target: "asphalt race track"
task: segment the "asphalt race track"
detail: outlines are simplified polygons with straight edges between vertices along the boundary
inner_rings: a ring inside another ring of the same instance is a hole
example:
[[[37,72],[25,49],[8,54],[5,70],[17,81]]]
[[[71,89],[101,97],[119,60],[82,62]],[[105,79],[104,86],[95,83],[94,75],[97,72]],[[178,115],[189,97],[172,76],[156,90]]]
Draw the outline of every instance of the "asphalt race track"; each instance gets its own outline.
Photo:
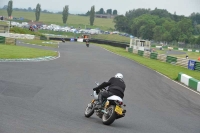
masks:
[[[89,49],[84,44],[69,42],[64,44],[60,44],[55,50],[60,52],[61,57],[55,60],[39,62],[0,62],[0,133],[200,133],[200,95],[197,94],[151,70],[132,61],[109,52],[95,45],[90,45]],[[107,126],[103,125],[101,120],[94,115],[90,118],[85,118],[84,113],[85,107],[92,99],[91,95],[93,86],[95,88],[95,81],[101,82],[106,81],[117,72],[121,72],[124,76],[127,87],[125,93],[124,103],[127,103],[127,113],[125,117],[115,121],[111,126]]]

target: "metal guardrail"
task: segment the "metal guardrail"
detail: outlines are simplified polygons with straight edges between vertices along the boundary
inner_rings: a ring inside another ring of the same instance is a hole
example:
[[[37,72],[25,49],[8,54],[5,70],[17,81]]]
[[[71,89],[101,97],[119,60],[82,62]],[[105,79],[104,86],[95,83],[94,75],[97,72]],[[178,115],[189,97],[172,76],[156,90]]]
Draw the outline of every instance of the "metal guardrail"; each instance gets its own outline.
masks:
[[[130,45],[124,42],[111,41],[107,40],[97,39],[89,39],[89,42],[92,43],[104,44],[112,46],[117,47],[125,48],[129,46]],[[64,39],[65,41],[69,41],[72,39],[70,38],[55,37],[49,37],[50,40],[57,40],[61,41],[59,40]],[[75,43],[77,40],[77,38],[74,38]],[[86,39],[84,39],[83,41],[84,43]]]

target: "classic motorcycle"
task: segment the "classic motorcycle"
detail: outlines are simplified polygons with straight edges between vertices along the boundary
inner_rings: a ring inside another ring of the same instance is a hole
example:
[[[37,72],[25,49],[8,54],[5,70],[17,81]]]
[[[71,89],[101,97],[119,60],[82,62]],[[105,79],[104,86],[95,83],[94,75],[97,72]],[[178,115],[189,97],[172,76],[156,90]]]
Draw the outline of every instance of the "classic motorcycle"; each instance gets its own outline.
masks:
[[[111,96],[106,99],[103,99],[103,102],[102,107],[104,108],[95,108],[97,107],[98,99],[98,93],[100,92],[94,91],[92,92],[94,93],[90,95],[94,97],[94,98],[88,105],[85,110],[85,117],[89,118],[89,117],[93,115],[94,113],[95,112],[98,117],[102,119],[103,124],[108,125],[112,124],[115,120],[121,118],[125,116],[126,111],[123,107],[127,106],[124,103],[123,105],[123,100],[119,97],[115,95]],[[107,89],[103,88],[99,91],[103,91]],[[100,83],[96,83],[98,87],[99,84]]]
[[[89,47],[89,42],[86,42],[86,46]]]
[[[64,43],[65,43],[65,39],[63,38],[60,40]]]

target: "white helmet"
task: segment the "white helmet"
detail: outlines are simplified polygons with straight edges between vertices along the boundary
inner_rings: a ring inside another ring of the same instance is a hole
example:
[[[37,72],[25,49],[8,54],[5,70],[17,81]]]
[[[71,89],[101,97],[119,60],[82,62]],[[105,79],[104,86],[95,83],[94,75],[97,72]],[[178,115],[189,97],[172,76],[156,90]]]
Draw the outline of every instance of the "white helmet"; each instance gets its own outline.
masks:
[[[121,73],[117,73],[115,76],[115,78],[118,78],[123,79],[123,75]]]

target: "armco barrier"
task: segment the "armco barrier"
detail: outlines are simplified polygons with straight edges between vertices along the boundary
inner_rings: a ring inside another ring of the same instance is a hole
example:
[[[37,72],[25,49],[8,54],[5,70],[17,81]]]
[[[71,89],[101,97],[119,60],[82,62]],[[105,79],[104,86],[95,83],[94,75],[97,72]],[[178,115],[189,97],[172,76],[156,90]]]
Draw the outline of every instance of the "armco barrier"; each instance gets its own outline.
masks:
[[[89,39],[89,42],[92,43],[104,44],[112,46],[117,47],[125,48],[129,46],[129,44],[125,42],[119,42],[106,40],[96,39]],[[51,40],[61,40],[61,38],[51,37],[48,38]],[[70,41],[70,38],[65,38],[64,37],[65,41]],[[75,43],[77,40],[78,39],[74,39]],[[85,39],[82,41],[85,42]]]
[[[129,44],[125,42],[119,42],[107,40],[95,39],[91,38],[93,39],[90,39],[90,42],[94,43],[103,44],[110,45],[111,46],[125,48],[129,46]]]
[[[194,90],[200,92],[200,81],[189,76],[180,72],[178,75],[178,81],[184,84]]]

